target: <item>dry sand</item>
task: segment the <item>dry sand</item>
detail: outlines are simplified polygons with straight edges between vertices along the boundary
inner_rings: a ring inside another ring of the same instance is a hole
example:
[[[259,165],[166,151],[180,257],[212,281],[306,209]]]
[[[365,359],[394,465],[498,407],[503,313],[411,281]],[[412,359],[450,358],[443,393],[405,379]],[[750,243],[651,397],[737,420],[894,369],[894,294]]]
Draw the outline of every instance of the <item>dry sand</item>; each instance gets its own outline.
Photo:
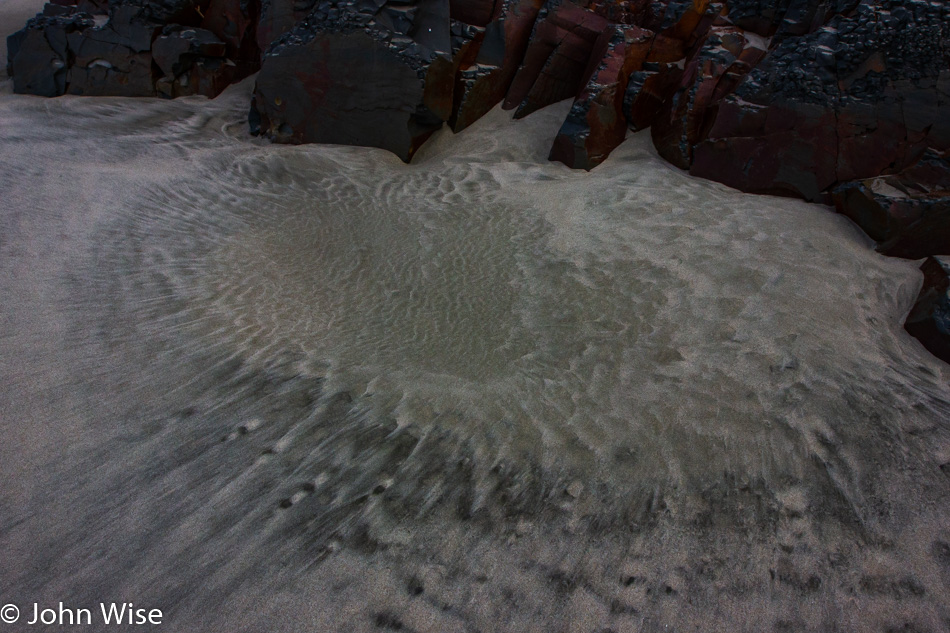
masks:
[[[566,103],[516,123],[498,109],[459,136],[441,132],[408,167],[383,151],[338,147],[278,147],[248,137],[244,123],[249,81],[210,101],[16,97],[6,80],[0,96],[0,602],[85,607],[121,599],[166,612],[162,631],[938,631],[950,629],[950,368],[930,356],[900,326],[921,282],[914,262],[880,257],[854,225],[822,206],[737,192],[687,176],[660,161],[644,134],[631,138],[594,173],[574,172],[544,159]],[[14,31],[28,2],[0,5],[0,26]]]

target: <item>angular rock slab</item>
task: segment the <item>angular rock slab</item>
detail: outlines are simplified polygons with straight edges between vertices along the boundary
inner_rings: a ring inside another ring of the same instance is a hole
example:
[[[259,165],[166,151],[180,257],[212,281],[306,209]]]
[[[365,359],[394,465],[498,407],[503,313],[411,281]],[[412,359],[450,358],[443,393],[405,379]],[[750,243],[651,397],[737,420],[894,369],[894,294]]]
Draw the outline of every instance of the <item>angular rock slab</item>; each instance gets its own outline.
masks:
[[[602,38],[609,25],[606,19],[590,10],[577,6],[566,0],[548,0],[532,31],[522,62],[511,84],[504,102],[504,109],[516,108],[515,118],[521,118],[537,110],[567,98],[573,98],[583,85],[595,46],[601,41],[601,55],[607,44]]]
[[[624,139],[628,125],[623,110],[624,99],[631,74],[641,69],[650,52],[655,36],[653,32],[636,26],[612,25],[601,38],[607,42],[595,44],[596,67],[572,107],[554,142],[549,159],[559,161],[570,167],[590,170],[603,162],[607,157]]]
[[[833,199],[838,210],[859,225],[870,237],[878,242],[877,250],[888,255],[913,259],[950,253],[950,158],[929,149],[918,163],[898,174],[844,183],[833,190]]]
[[[767,53],[768,40],[733,26],[713,26],[696,51],[687,61],[677,89],[672,95],[664,99],[662,110],[653,122],[651,133],[655,147],[663,158],[682,169],[689,169],[693,159],[693,147],[707,136],[711,122],[708,113],[719,105],[723,98],[734,90],[741,80]]]
[[[494,18],[485,26],[485,32],[474,60],[460,67],[454,91],[454,103],[453,112],[448,122],[453,131],[459,132],[484,115],[505,98],[528,44],[534,23],[544,0],[496,0]]]
[[[398,51],[388,43],[361,30],[319,33],[307,41],[290,43],[266,54],[255,91],[252,119],[258,118],[259,132],[279,142],[290,143],[313,142],[378,147],[392,152],[407,162],[428,136],[442,125],[442,121],[425,104],[424,64],[409,51]]]
[[[13,76],[15,93],[30,94],[49,97],[59,96],[66,93],[69,68],[73,55],[69,48],[69,36],[95,26],[92,15],[80,12],[58,15],[39,15],[29,20],[25,28],[7,37],[8,57],[8,73]]]
[[[944,361],[950,364],[950,257],[929,257],[920,268],[924,274],[924,282],[917,301],[905,323],[905,329],[914,336],[933,354]]]

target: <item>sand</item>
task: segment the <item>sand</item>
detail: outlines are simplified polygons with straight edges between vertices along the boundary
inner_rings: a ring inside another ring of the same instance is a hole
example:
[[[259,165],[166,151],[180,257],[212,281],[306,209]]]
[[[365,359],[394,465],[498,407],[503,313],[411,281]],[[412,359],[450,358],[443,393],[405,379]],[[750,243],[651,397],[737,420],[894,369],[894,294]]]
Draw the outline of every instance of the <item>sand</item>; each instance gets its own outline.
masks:
[[[824,206],[736,192],[683,174],[657,158],[646,135],[634,135],[603,165],[590,174],[545,161],[549,144],[568,106],[562,103],[516,123],[498,109],[458,136],[443,131],[407,166],[383,151],[340,147],[280,147],[249,137],[244,122],[252,78],[213,101],[15,96],[9,80],[0,84],[0,555],[0,602],[85,607],[118,600],[164,611],[162,629],[180,631],[824,631],[947,630],[950,622],[950,371],[900,327],[921,284],[916,262],[880,257],[860,230]],[[27,2],[0,6],[5,32],[16,29]]]

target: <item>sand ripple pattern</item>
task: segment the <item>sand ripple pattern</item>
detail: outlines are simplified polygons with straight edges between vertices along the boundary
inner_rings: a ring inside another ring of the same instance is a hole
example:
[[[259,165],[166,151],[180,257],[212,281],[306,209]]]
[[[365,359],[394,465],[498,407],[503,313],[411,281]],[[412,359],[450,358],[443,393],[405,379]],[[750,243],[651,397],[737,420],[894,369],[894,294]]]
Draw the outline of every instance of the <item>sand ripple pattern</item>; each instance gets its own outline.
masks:
[[[616,161],[591,175],[573,173],[556,164],[532,163],[531,129],[504,132],[501,118],[483,123],[496,146],[485,154],[458,155],[460,145],[436,144],[416,165],[402,166],[381,153],[309,148],[249,151],[224,164],[214,161],[194,179],[151,193],[115,244],[144,243],[131,268],[140,292],[181,299],[186,308],[172,317],[190,336],[261,362],[289,351],[300,354],[337,389],[373,399],[377,414],[395,417],[400,425],[459,434],[501,459],[527,452],[545,468],[605,478],[627,492],[626,482],[684,486],[735,467],[754,478],[814,476],[810,437],[839,433],[858,434],[864,441],[878,429],[858,422],[881,415],[879,398],[891,399],[900,378],[885,370],[896,356],[924,356],[898,326],[916,291],[917,280],[907,262],[876,257],[849,223],[819,207],[773,198],[742,196],[714,185],[689,179],[657,162],[643,137],[631,142]],[[927,375],[905,388],[928,391],[933,378]]]

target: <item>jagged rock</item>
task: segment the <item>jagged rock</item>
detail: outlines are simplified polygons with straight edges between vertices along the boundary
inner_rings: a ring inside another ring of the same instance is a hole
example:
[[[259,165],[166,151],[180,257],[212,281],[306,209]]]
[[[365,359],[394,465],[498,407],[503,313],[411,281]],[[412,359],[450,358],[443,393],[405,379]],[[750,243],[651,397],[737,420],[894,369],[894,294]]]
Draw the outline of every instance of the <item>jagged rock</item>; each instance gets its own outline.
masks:
[[[166,76],[156,82],[156,89],[160,94],[171,98],[190,95],[202,95],[211,98],[215,97],[230,85],[244,76],[242,69],[229,59],[221,57],[196,57],[185,71],[173,78]]]
[[[644,0],[589,0],[587,8],[603,17],[613,24],[630,25],[639,26],[648,30],[653,30],[654,26],[651,25],[652,15],[652,10],[651,2]]]
[[[151,96],[155,95],[151,48],[152,42],[161,31],[162,25],[150,16],[161,11],[129,4],[112,7],[109,20],[105,25],[71,33],[69,37],[69,47],[73,59],[67,91],[71,94],[91,96],[102,95],[134,96]]]
[[[448,3],[424,0],[415,5],[399,5],[399,13],[412,16],[414,23],[405,29],[407,34],[395,31],[388,7],[340,1],[318,10],[278,40],[267,50],[255,90],[252,118],[259,122],[260,132],[277,141],[291,143],[318,142],[381,147],[408,161],[419,146],[442,124],[446,104],[451,102],[452,80],[445,75],[451,69]]]
[[[62,95],[66,92],[70,58],[68,39],[75,34],[94,26],[94,19],[86,13],[74,12],[68,14],[52,15],[40,14],[29,20],[25,28],[7,37],[8,55],[8,73],[14,77],[14,92],[51,97]]]
[[[254,70],[261,50],[263,65],[250,114],[253,129],[281,142],[332,142],[385,147],[407,161],[428,135],[446,120],[458,132],[502,101],[520,117],[568,96],[576,100],[551,150],[551,158],[590,170],[622,141],[626,130],[650,127],[658,151],[668,160],[699,175],[745,190],[829,201],[836,186],[854,209],[885,205],[894,218],[924,217],[928,226],[942,202],[911,196],[913,203],[884,201],[866,180],[902,172],[916,163],[926,149],[950,150],[950,118],[944,115],[950,95],[950,6],[925,0],[312,0],[55,0],[31,26],[7,39],[16,91],[43,94],[212,95]],[[886,237],[883,248],[920,254],[933,249],[920,239]],[[79,6],[101,11],[108,1],[109,22],[93,27],[78,12]],[[899,235],[913,235],[916,220],[903,223]],[[901,174],[904,185],[917,176]]]
[[[165,28],[161,36],[156,39],[151,48],[153,57],[155,62],[166,76],[177,76],[190,69],[197,57],[223,57],[226,51],[226,45],[210,31],[174,25]]]
[[[213,97],[228,85],[257,69],[257,47],[247,31],[248,24],[239,22],[254,14],[249,0],[227,0],[112,0],[106,16],[95,16],[79,11],[79,6],[92,6],[98,11],[102,5],[82,0],[57,0],[28,23],[27,28],[7,38],[10,55],[9,71],[14,77],[15,92],[57,96],[62,94],[136,96],[204,94]],[[195,26],[203,21],[220,30],[226,39],[219,38],[213,31]],[[237,62],[223,57],[232,49],[237,56]]]
[[[226,44],[226,56],[240,64],[242,63],[250,67],[249,71],[254,73],[259,65],[261,51],[256,37],[259,14],[259,4],[251,0],[210,0],[200,27],[210,31]]]
[[[520,118],[546,106],[576,95],[584,80],[595,44],[602,39],[602,53],[610,39],[602,38],[609,24],[606,19],[594,12],[573,4],[568,0],[548,0],[535,23],[523,60],[511,84],[504,102],[504,109],[517,108],[514,118]]]
[[[573,168],[592,169],[599,164],[624,140],[627,124],[623,109],[624,99],[631,74],[635,71],[640,71],[649,54],[655,38],[654,32],[634,26],[613,25],[605,33],[606,44],[600,53],[601,45],[595,46],[595,56],[599,61],[580,95],[576,98],[569,114],[556,137],[549,159],[560,161]]]
[[[924,275],[924,282],[916,303],[905,323],[905,329],[914,336],[933,354],[950,364],[950,257],[928,257],[921,268]]]
[[[239,78],[246,69],[225,58],[227,45],[208,30],[175,25],[165,28],[162,35],[156,39],[152,46],[153,60],[165,75],[156,82],[156,90],[164,96],[173,97],[197,94],[214,97]]]
[[[665,36],[671,41],[682,42],[685,50],[689,50],[694,44],[702,38],[724,9],[724,3],[707,0],[666,0],[661,2],[653,1],[652,6],[653,10],[652,17],[647,25],[652,30]]]
[[[950,144],[950,119],[940,112],[950,93],[950,6],[915,0],[868,0],[849,15],[837,15],[809,35],[783,40],[743,81],[734,93],[723,101],[708,139],[695,146],[691,173],[725,183],[745,191],[794,195],[810,200],[825,199],[826,191],[840,182],[871,177],[911,165],[928,146],[943,150]]]
[[[791,36],[798,36],[813,32],[830,20],[833,15],[851,12],[860,0],[727,0],[727,17],[731,23],[747,31],[779,41]]]
[[[678,62],[646,62],[641,70],[632,72],[629,78],[622,106],[624,115],[631,130],[638,131],[650,127],[659,115],[666,102],[676,90],[680,83],[683,69]]]
[[[496,0],[495,15],[490,23],[486,25],[484,35],[473,60],[460,66],[454,91],[454,109],[448,123],[455,132],[461,131],[486,113],[504,98],[517,71],[528,44],[533,25],[542,5],[542,0]]]
[[[837,209],[858,224],[867,234],[878,242],[878,250],[888,255],[913,259],[950,252],[950,159],[930,149],[918,163],[898,174],[845,183],[834,189],[833,196]]]
[[[701,61],[695,58],[683,85],[686,52],[703,36],[722,12],[722,4],[701,0],[697,2],[652,3],[648,12],[645,4],[626,4],[621,12],[615,7],[593,4],[590,9],[613,20],[642,22],[662,32],[658,34],[643,28],[639,32],[637,45],[631,51],[620,53],[618,38],[609,28],[606,32],[611,42],[602,57],[599,43],[595,44],[592,59],[596,68],[575,103],[556,140],[550,157],[572,166],[590,169],[600,163],[624,138],[626,127],[639,130],[654,124],[664,107],[672,103],[678,104],[676,116],[668,109],[663,132],[672,137],[681,126],[680,120],[688,117],[702,121],[706,107],[714,104],[706,93],[714,89],[721,75],[728,74],[729,80],[722,85],[735,85],[731,78],[749,70],[764,53],[765,45],[757,55],[742,52],[741,45],[734,59],[711,80],[709,71],[702,75]],[[705,89],[692,88],[702,96],[701,107],[688,108],[692,102],[674,97],[676,91],[686,92],[698,81],[697,71],[705,81]],[[702,139],[702,125],[696,123],[697,132],[685,139],[683,151],[688,155],[694,142]],[[714,57],[715,46],[722,47],[719,39],[704,48],[705,58]],[[715,88],[715,102],[726,91]],[[622,77],[616,77],[614,69],[622,65]],[[631,56],[618,64],[620,55]],[[625,120],[626,126],[618,124]]]
[[[752,33],[746,33],[737,27],[713,26],[692,57],[687,60],[677,89],[672,96],[664,99],[661,112],[653,121],[651,131],[654,144],[661,156],[682,169],[688,169],[692,163],[692,150],[694,145],[706,137],[711,121],[706,112],[718,105],[724,97],[732,92],[741,80],[766,54],[769,41]]]

